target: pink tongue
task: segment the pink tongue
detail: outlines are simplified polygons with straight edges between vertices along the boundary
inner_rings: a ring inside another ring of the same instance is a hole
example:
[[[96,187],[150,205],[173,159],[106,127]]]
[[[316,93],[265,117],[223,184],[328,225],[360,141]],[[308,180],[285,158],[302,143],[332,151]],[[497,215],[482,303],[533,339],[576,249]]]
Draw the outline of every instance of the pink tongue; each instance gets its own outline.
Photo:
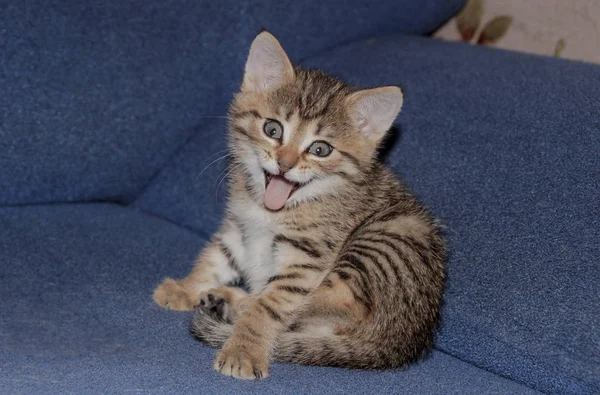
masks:
[[[294,184],[288,181],[282,176],[277,175],[272,177],[271,181],[267,185],[264,197],[264,203],[266,207],[274,211],[279,210],[285,205],[285,203],[289,197],[294,185]]]

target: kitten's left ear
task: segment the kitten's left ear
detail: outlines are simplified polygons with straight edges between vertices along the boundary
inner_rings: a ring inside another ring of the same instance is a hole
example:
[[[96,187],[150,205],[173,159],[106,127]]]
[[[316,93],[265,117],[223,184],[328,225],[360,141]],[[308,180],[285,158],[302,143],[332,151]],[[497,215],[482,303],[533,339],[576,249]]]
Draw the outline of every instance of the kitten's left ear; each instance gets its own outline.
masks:
[[[262,31],[254,40],[251,46],[249,55],[246,63],[244,76],[241,90],[244,92],[260,92],[271,91],[293,80],[295,75],[293,67],[288,57],[278,41],[273,35],[266,31]]]
[[[351,94],[347,99],[348,111],[356,126],[367,139],[377,142],[382,139],[390,128],[393,122],[399,113],[403,102],[403,96],[402,91],[399,87],[393,86],[387,86],[379,88],[363,90]]]

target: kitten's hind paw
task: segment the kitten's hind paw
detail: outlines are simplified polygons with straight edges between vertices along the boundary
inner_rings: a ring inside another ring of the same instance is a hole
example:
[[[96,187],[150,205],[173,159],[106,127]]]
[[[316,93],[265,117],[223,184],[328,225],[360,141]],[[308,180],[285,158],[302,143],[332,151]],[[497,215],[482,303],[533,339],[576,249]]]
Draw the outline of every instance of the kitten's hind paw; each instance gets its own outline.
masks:
[[[233,312],[226,296],[217,289],[211,289],[201,295],[199,304],[195,306],[198,309],[218,320],[228,323],[233,323]]]

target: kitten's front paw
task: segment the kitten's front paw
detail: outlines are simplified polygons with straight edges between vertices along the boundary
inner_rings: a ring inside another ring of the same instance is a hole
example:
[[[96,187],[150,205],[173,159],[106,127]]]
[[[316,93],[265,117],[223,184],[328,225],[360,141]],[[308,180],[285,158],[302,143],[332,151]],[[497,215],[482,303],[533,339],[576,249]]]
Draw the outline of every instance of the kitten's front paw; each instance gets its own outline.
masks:
[[[257,350],[255,345],[248,345],[248,347],[240,345],[235,345],[229,346],[225,344],[224,348],[218,353],[214,363],[214,369],[226,376],[231,376],[235,378],[251,380],[267,378],[269,374],[269,364],[268,353],[264,353]]]
[[[175,280],[167,278],[154,290],[153,299],[159,306],[169,309],[180,311],[184,311],[193,310],[196,300]]]
[[[218,289],[212,289],[200,295],[200,301],[196,308],[198,308],[207,314],[215,318],[228,323],[233,323],[233,312],[225,294],[220,293]]]

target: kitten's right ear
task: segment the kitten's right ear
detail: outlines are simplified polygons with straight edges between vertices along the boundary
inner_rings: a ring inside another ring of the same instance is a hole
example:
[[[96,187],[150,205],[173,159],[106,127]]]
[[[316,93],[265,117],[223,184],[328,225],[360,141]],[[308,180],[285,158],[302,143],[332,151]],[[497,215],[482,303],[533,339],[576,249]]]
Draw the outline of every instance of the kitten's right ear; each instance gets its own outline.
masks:
[[[266,31],[262,31],[254,40],[251,46],[249,55],[246,63],[241,92],[263,92],[273,90],[293,80],[295,75],[293,67],[288,57],[278,41],[273,35]]]
[[[347,103],[350,114],[356,126],[363,136],[370,140],[378,143],[385,135],[392,125],[402,106],[403,102],[403,96],[402,91],[399,87],[393,86],[388,86],[379,88],[362,90],[350,95],[347,99]]]

